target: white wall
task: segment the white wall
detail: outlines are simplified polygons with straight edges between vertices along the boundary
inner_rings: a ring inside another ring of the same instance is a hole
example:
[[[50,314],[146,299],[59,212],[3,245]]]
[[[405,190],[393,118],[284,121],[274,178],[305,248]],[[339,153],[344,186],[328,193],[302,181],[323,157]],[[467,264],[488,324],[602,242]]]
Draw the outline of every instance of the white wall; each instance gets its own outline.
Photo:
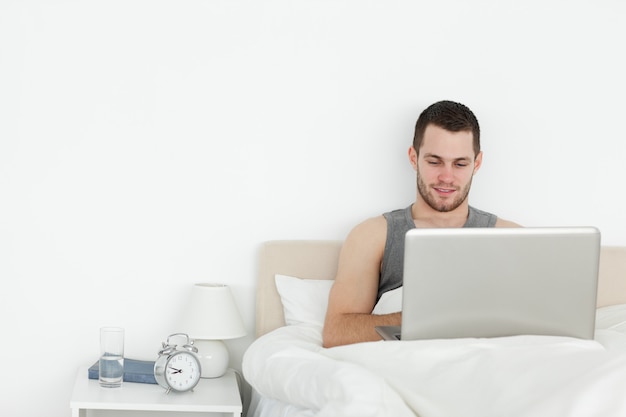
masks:
[[[626,89],[623,44],[626,34],[626,4],[618,1],[504,1],[222,0],[154,1],[0,0],[0,311],[4,357],[0,414],[15,416],[68,416],[72,384],[78,367],[97,360],[99,326],[118,325],[127,328],[127,357],[154,359],[161,341],[176,328],[177,316],[194,282],[223,282],[231,285],[251,335],[254,329],[254,278],[258,244],[271,239],[341,239],[357,221],[410,203],[414,197],[414,180],[406,155],[416,117],[425,106],[439,99],[459,100],[474,109],[483,127],[484,166],[474,181],[471,204],[528,226],[590,224],[602,228],[604,244],[626,245],[626,219],[623,215],[626,142],[624,123]],[[250,337],[230,342],[236,367]]]

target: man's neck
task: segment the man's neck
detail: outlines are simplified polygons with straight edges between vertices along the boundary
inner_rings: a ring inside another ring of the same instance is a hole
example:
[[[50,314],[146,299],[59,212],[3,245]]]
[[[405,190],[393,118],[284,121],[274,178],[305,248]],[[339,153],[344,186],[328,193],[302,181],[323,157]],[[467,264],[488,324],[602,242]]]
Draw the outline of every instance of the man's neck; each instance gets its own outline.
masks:
[[[466,222],[469,215],[469,205],[467,201],[452,211],[446,212],[441,212],[434,209],[427,204],[422,200],[418,198],[411,208],[412,216],[415,223],[416,227],[425,228],[431,227],[434,228],[447,228],[462,227]]]

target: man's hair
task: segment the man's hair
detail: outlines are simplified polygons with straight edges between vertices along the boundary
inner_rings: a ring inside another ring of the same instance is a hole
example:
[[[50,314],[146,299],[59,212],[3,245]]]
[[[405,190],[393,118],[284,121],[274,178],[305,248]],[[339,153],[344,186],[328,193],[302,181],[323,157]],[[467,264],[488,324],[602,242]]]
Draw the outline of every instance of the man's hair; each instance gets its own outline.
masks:
[[[418,153],[421,146],[426,128],[430,123],[451,132],[468,131],[472,133],[475,156],[480,152],[480,127],[477,119],[471,110],[463,104],[451,101],[439,101],[426,108],[420,115],[416,123],[413,146]]]

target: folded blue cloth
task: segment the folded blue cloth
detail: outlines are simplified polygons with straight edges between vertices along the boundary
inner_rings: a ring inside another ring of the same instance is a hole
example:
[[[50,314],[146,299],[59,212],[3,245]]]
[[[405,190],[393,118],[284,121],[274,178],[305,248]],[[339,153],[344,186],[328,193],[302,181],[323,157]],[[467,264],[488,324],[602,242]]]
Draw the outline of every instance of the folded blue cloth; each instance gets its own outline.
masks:
[[[157,384],[157,383],[154,377],[154,361],[146,361],[124,358],[124,369],[123,382],[131,382]],[[88,375],[89,379],[99,379],[99,361],[98,361],[90,367],[88,371]]]

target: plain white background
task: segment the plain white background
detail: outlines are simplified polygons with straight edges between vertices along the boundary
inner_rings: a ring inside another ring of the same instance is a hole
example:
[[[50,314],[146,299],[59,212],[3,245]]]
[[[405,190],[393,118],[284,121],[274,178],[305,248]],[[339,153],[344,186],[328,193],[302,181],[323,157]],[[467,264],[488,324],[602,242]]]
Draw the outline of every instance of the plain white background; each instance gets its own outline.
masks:
[[[0,0],[0,307],[2,358],[0,414],[9,416],[68,416],[72,385],[78,368],[98,359],[98,328],[106,324],[126,327],[126,356],[154,360],[161,342],[176,329],[180,313],[194,282],[219,282],[231,285],[250,335],[229,342],[237,368],[254,331],[255,270],[260,242],[275,239],[343,239],[353,225],[368,217],[412,203],[415,193],[414,176],[406,156],[416,117],[426,105],[441,99],[459,100],[472,108],[482,124],[484,164],[474,181],[470,204],[527,226],[593,225],[602,229],[604,245],[626,245],[626,218],[623,214],[626,143],[624,123],[626,89],[624,52],[626,4],[618,1],[514,1],[215,0]]]

